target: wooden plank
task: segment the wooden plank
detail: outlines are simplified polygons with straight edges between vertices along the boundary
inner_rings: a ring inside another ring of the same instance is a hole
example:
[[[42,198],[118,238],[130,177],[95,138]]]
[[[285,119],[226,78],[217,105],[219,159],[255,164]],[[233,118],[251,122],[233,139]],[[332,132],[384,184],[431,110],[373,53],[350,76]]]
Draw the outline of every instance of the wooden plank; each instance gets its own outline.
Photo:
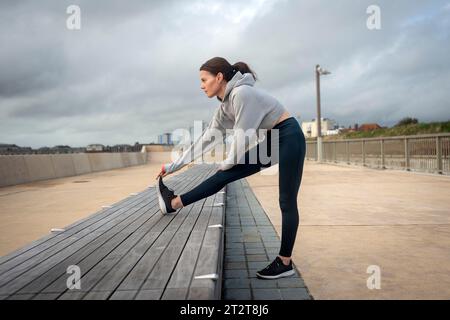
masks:
[[[84,258],[77,258],[82,260],[75,264],[80,267],[82,272],[81,285],[82,283],[81,290],[88,292],[93,285],[105,274],[109,271],[116,260],[120,259],[122,253],[126,251],[136,243],[142,239],[142,233],[146,233],[151,226],[159,221],[159,217],[155,214],[146,218],[146,221],[142,222],[140,218],[136,224],[136,231],[129,230],[122,231],[116,234],[117,240],[115,241],[110,241],[100,247],[95,251]],[[67,290],[65,282],[68,275],[62,274],[54,281],[49,285],[43,289],[43,292],[59,292],[61,293]],[[63,263],[64,266],[68,264]]]
[[[75,228],[71,230],[67,230],[51,238],[37,247],[15,257],[7,261],[0,266],[0,285],[3,285],[3,280],[10,269],[16,268],[22,264],[27,264],[28,261],[34,259],[41,259],[42,255],[50,256],[62,246],[68,246],[82,236],[87,233],[94,231],[94,230],[110,220],[122,215],[130,206],[144,202],[146,194],[143,194],[142,196],[125,206],[109,212],[109,214],[102,219],[98,220],[81,230]],[[27,268],[21,267],[22,270]]]
[[[56,300],[60,294],[58,293],[40,293],[42,294],[34,295],[33,300]]]
[[[115,291],[109,299],[112,300],[133,300],[134,298],[137,294],[137,290],[131,290],[127,291]]]
[[[65,233],[51,234],[36,240],[27,245],[4,256],[0,257],[0,267],[6,262],[23,254],[28,251],[32,249],[37,250],[39,246],[51,239],[56,238],[60,239],[64,236],[69,235],[68,231],[76,227],[79,227],[84,224],[95,221],[95,219],[100,219],[121,207],[128,204],[129,202],[137,199],[137,196],[130,196],[112,205],[115,207],[113,208],[101,210],[87,217],[65,227],[66,231]]]
[[[204,208],[200,206],[195,206],[176,233],[164,252],[153,268],[147,279],[143,284],[142,289],[152,289],[165,288],[173,270],[174,269],[185,246],[189,236]],[[190,263],[195,263],[197,260],[191,260]]]
[[[223,257],[223,236],[224,238],[223,228],[208,228],[205,234],[198,260],[202,262],[197,264],[194,273],[194,278],[191,283],[189,290],[188,299],[205,299],[205,295],[211,294],[208,299],[220,299],[221,278],[222,270],[221,266]],[[213,207],[209,223],[211,225],[215,225],[219,224],[224,225],[224,207]],[[216,280],[210,279],[195,279],[195,276],[209,275],[207,274],[216,274],[220,277]]]
[[[159,222],[162,216],[153,214],[151,218],[147,220],[144,224],[141,224],[137,230],[132,232],[132,235],[106,255],[102,257],[98,257],[98,255],[90,255],[85,263],[80,263],[80,268],[87,271],[83,272],[82,283],[82,291],[89,291],[105,274],[111,270],[118,261],[134,246],[140,241],[145,241],[147,244],[149,239],[143,239],[147,233],[151,235],[150,231],[151,231],[155,224]],[[59,286],[50,286],[43,291],[52,291],[56,290],[60,291],[65,289],[64,281],[58,283]],[[155,213],[159,213],[159,208],[156,203],[152,209]],[[124,235],[128,236],[131,231],[127,231]],[[91,265],[95,265],[94,269]]]
[[[83,297],[83,300],[105,300],[109,298],[111,296],[112,292],[104,291],[90,291],[92,292],[88,292],[86,296]]]
[[[134,202],[137,207],[131,207],[132,202],[128,202],[128,212],[117,210],[115,217],[103,217],[104,224],[86,232],[95,223],[84,229],[79,230],[78,238],[70,237],[75,245],[71,244],[69,249],[64,247],[57,251],[52,247],[37,254],[42,260],[29,258],[5,275],[11,278],[0,277],[0,282],[5,281],[0,289],[0,293],[16,293],[16,298],[27,297],[38,299],[52,299],[64,292],[58,299],[104,299],[161,298],[164,289],[183,254],[189,240],[199,242],[201,235],[200,231],[206,224],[198,219],[209,214],[202,208],[223,209],[223,207],[214,207],[216,197],[225,203],[224,194],[217,194],[182,209],[175,215],[165,215],[158,219],[154,218],[159,210],[156,198],[149,202],[148,191],[141,194],[143,200]],[[165,184],[178,191],[183,184],[188,190],[197,182],[217,171],[211,166],[196,166],[197,170],[187,171],[191,174],[178,175],[179,180],[169,179]],[[65,283],[66,278],[65,269],[67,263],[80,265],[87,270],[88,277],[84,272],[82,280],[92,279],[87,282],[88,287],[81,290],[67,290]],[[191,289],[190,296],[195,297],[212,291]],[[171,290],[165,295],[174,297],[182,295],[182,291]],[[13,276],[20,276],[25,279],[24,283],[17,284]],[[55,243],[53,247],[61,246],[64,240],[59,243]],[[37,247],[45,247],[45,241]],[[211,288],[211,286],[205,285],[200,288]],[[192,277],[192,268],[188,277]],[[54,250],[54,255],[47,255]],[[148,215],[149,209],[153,214]],[[65,290],[56,292],[52,290]]]
[[[164,299],[171,299],[165,294],[171,294],[166,292],[169,289],[184,288],[188,289],[192,278],[199,254],[201,245],[208,225],[210,216],[212,210],[211,207],[203,209],[199,218],[194,228],[182,253],[176,267],[173,272],[163,296]]]
[[[144,254],[121,284],[117,290],[139,290],[144,282],[145,282],[152,269],[157,262],[180,227],[183,223],[185,218],[189,215],[190,211],[200,206],[201,207],[205,201],[204,199],[185,207],[181,210],[179,212],[175,218],[165,230],[161,230],[161,234],[155,242]],[[211,170],[207,170],[204,175],[208,176],[211,174]]]
[[[149,215],[147,211],[155,208],[152,206],[145,206],[136,212],[131,223],[128,221],[121,225],[124,229],[114,228],[109,232],[105,233],[93,241],[74,253],[45,272],[25,287],[18,292],[21,293],[37,293],[45,288],[59,279],[59,284],[62,288],[66,287],[66,280],[68,276],[66,272],[68,266],[77,265],[83,273],[101,260],[124,241],[131,234],[144,224],[150,220],[150,218],[156,214],[156,210]],[[83,263],[87,257],[90,258],[91,264]]]
[[[114,208],[103,209],[85,218],[75,222],[65,227],[66,231],[62,233],[52,234],[37,240],[26,246],[20,249],[0,258],[0,275],[2,272],[2,264],[25,253],[31,249],[38,250],[42,250],[68,237],[72,236],[75,232],[84,228],[109,216],[119,209],[123,208],[124,206],[128,206],[133,202],[140,200],[146,196],[146,191],[151,193],[155,192],[155,187],[150,187],[134,196],[130,196],[112,205]],[[171,183],[176,184],[183,179],[179,174],[170,179]],[[51,240],[49,244],[47,241]],[[45,247],[41,248],[43,244]],[[21,259],[25,258],[23,255]]]
[[[149,249],[138,262],[119,287],[119,290],[139,290],[141,286],[147,278],[153,267],[157,262],[160,256],[161,256],[181,225],[192,209],[203,203],[202,199],[193,206],[191,205],[181,209],[172,222],[159,236]]]
[[[13,295],[8,297],[7,300],[31,300],[33,296],[33,294],[16,294],[18,295]]]
[[[71,263],[78,265],[83,272],[82,284],[83,286],[83,291],[88,291],[92,285],[92,281],[98,281],[115,263],[119,259],[147,233],[160,219],[158,202],[155,199],[148,208],[144,208],[145,210],[140,218],[114,236],[118,239],[114,241],[109,240],[94,252],[86,257],[80,256],[78,253],[69,258],[73,261],[80,261]],[[66,290],[65,280],[68,276],[63,272],[60,278],[44,290],[44,292],[62,292]],[[65,261],[63,271],[69,262]],[[92,273],[91,270],[93,267],[97,268]],[[89,273],[89,277],[85,276]]]
[[[184,287],[180,288],[166,288],[162,297],[161,296],[161,300],[186,300],[187,298],[188,293],[188,289],[187,287]]]
[[[143,290],[139,291],[136,297],[135,296],[135,300],[159,300],[161,297],[163,289],[156,289],[154,290]]]
[[[138,243],[133,249],[126,253],[123,258],[118,264],[114,266],[114,270],[109,273],[98,283],[97,283],[93,289],[98,290],[114,290],[126,277],[133,278],[133,275],[128,275],[133,272],[136,273],[135,267],[152,246],[156,246],[157,247],[167,243],[170,239],[167,237],[161,240],[160,236],[167,227],[172,220],[176,224],[178,224],[177,220],[184,219],[183,211],[192,209],[192,205],[182,209],[175,215],[166,215],[149,233],[144,236],[143,240]],[[146,264],[143,264],[145,271],[150,267]],[[153,243],[158,240],[160,244],[155,244]]]
[[[61,249],[54,254],[51,254],[53,250],[42,255],[38,255],[38,258],[31,259],[4,274],[0,279],[1,286],[0,293],[5,293],[10,294],[20,289],[25,285],[40,276],[44,272],[58,263],[62,261],[75,252],[81,249],[86,245],[94,241],[105,232],[111,229],[116,229],[127,223],[126,219],[133,215],[134,212],[142,208],[142,205],[147,205],[149,201],[148,200],[144,200],[141,205],[122,213],[122,215],[93,230],[90,227],[82,231],[86,235],[80,239],[67,244],[64,240],[61,244],[62,249]],[[20,276],[20,281],[12,281],[15,279]]]
[[[215,298],[212,298],[216,295],[216,291],[215,286],[212,282],[209,282],[206,286],[202,287],[194,287],[190,288],[188,296],[188,300],[210,300]]]

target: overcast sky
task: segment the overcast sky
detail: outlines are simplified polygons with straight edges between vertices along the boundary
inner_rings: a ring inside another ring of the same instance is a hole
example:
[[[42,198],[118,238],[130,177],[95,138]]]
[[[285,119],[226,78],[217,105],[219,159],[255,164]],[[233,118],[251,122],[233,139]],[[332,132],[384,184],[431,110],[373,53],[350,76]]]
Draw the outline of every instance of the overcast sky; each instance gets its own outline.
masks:
[[[417,117],[422,122],[450,120],[450,38],[450,1],[355,1],[289,1],[285,0],[207,1],[43,1],[11,1],[0,1],[0,143],[11,143],[35,148],[65,144],[75,147],[95,143],[110,144],[156,142],[157,134],[191,126],[195,120],[209,121],[219,104],[216,98],[208,99],[200,89],[199,66],[213,56],[223,56],[231,62],[244,61],[256,71],[260,80],[255,84],[280,100],[292,114],[308,121],[316,117],[314,66],[320,64],[333,73],[321,79],[322,117],[330,118],[345,126],[373,122],[389,127],[405,116]],[[67,6],[77,4],[81,10],[81,30],[67,29]],[[381,10],[381,30],[369,30],[366,23],[369,15],[366,10],[369,5],[378,5]]]

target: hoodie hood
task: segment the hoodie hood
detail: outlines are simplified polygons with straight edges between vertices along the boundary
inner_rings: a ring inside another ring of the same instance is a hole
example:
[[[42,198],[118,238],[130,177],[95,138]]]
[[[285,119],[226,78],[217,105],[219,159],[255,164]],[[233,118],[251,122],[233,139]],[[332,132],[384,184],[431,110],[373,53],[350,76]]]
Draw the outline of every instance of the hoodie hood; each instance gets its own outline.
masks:
[[[230,94],[233,89],[235,88],[243,85],[254,86],[255,82],[256,82],[251,73],[247,73],[243,74],[239,71],[233,76],[233,78],[227,83],[224,95],[224,99],[222,100],[218,97],[217,97],[219,101],[223,102],[227,101]]]

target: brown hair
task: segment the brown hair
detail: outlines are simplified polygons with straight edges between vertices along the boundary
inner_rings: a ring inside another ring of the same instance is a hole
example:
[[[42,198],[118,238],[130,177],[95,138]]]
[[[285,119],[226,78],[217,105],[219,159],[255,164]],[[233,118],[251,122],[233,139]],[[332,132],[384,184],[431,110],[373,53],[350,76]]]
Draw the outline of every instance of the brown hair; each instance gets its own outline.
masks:
[[[257,80],[256,74],[246,63],[242,62],[238,62],[232,65],[225,59],[221,57],[215,57],[205,62],[200,68],[200,72],[202,70],[207,71],[215,75],[216,75],[220,72],[223,74],[224,78],[227,82],[231,80],[237,71],[239,71],[243,74],[247,73],[251,73],[254,79]]]

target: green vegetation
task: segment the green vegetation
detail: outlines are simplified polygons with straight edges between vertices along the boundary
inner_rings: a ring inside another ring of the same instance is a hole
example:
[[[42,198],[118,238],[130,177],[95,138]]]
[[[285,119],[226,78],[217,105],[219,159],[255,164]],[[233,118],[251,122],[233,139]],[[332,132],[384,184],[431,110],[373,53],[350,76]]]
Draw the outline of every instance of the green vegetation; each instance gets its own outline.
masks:
[[[396,125],[391,128],[383,128],[370,131],[366,132],[361,131],[344,133],[338,135],[332,136],[325,136],[324,140],[346,139],[369,138],[377,137],[398,136],[414,135],[425,134],[446,133],[450,132],[450,120],[445,122],[441,122],[421,123],[416,120],[418,119],[406,118],[400,121]]]

